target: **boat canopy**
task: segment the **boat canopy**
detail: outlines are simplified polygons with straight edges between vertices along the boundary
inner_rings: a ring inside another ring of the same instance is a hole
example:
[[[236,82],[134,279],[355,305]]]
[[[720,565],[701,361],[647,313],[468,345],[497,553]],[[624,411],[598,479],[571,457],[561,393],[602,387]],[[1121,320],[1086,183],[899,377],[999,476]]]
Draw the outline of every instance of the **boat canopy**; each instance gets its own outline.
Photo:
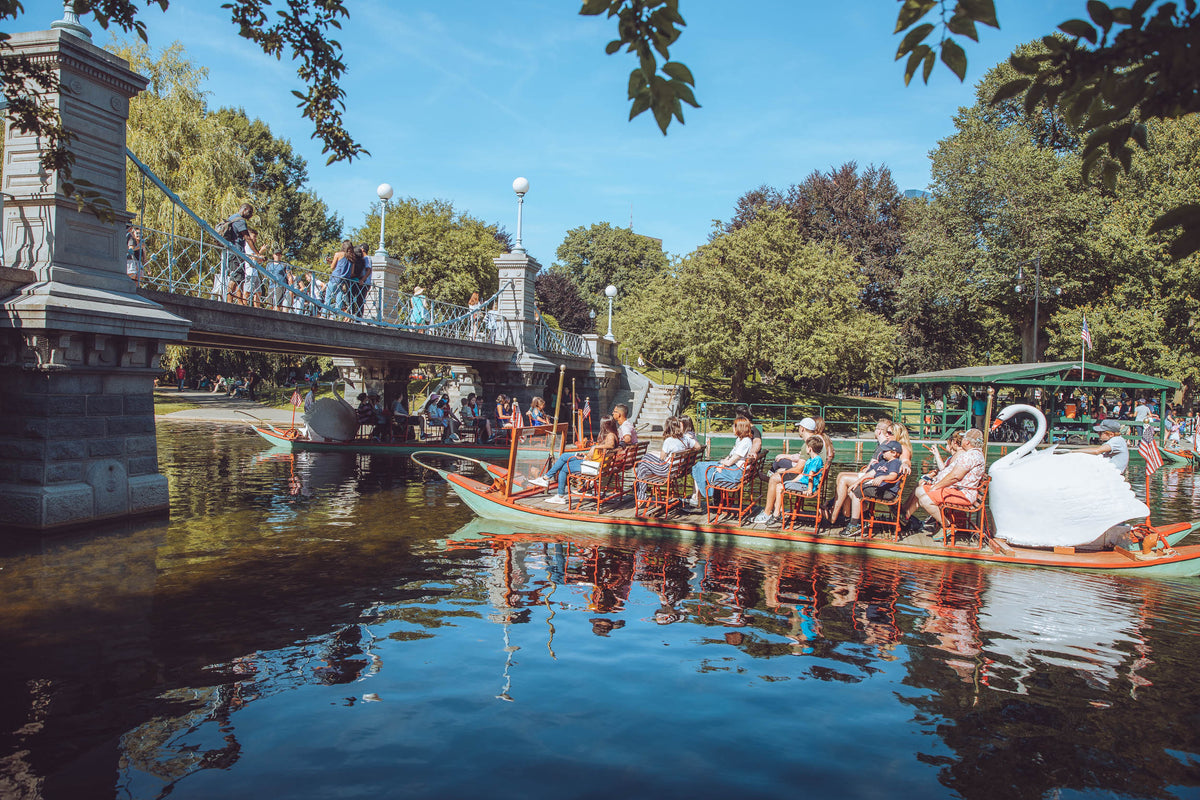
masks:
[[[1011,388],[1047,412],[1052,439],[1056,434],[1067,441],[1086,441],[1092,438],[1091,425],[1096,421],[1070,402],[1070,396],[1087,395],[1093,409],[1100,397],[1117,400],[1124,394],[1136,395],[1157,394],[1161,408],[1166,406],[1169,394],[1181,389],[1180,382],[1078,360],[975,366],[905,375],[894,378],[894,384],[918,387],[920,394],[919,424],[926,435],[943,435],[948,431],[968,427],[972,421],[967,408],[951,409],[946,402],[940,416],[929,407],[937,397],[948,398],[953,387],[958,387],[967,395],[993,388],[998,394],[1002,389]],[[1061,392],[1067,396],[1057,405],[1051,401]],[[1165,426],[1159,426],[1160,441],[1165,442]]]
[[[895,384],[918,384],[924,386],[978,385],[983,386],[1027,386],[1050,388],[1055,391],[1068,388],[1092,394],[1111,391],[1117,393],[1129,390],[1165,392],[1178,390],[1182,385],[1178,382],[1087,362],[1082,373],[1080,361],[1060,361],[1016,364],[1003,364],[967,367],[899,376],[894,379]]]

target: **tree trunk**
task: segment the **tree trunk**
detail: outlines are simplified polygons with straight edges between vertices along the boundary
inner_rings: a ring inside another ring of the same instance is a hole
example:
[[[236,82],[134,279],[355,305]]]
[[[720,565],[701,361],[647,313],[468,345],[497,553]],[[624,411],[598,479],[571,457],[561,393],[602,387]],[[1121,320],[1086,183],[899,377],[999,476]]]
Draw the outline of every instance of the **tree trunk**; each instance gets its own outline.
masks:
[[[747,374],[747,369],[745,365],[739,364],[734,370],[731,379],[731,391],[732,397],[735,403],[740,403],[745,402],[745,386]]]
[[[1021,342],[1022,363],[1032,363],[1038,361],[1038,356],[1034,351],[1034,331],[1032,318],[1021,321],[1019,327]],[[1039,341],[1039,344],[1044,345],[1044,343]]]

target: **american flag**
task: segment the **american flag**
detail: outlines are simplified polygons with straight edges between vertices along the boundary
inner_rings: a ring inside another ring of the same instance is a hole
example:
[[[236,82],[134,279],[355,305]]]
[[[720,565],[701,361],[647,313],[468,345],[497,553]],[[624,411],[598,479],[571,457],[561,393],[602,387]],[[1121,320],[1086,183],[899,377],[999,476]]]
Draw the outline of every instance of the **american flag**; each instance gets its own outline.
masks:
[[[1086,319],[1085,314],[1082,319],[1082,323],[1081,336],[1082,340],[1086,345],[1089,350],[1094,348],[1089,328]]]
[[[519,402],[514,399],[512,406],[511,428],[522,428],[524,423],[522,413],[520,409]]]
[[[586,398],[584,406],[581,413],[582,417],[586,419],[590,417],[591,412],[590,403],[590,398]]]
[[[303,403],[303,398],[296,389],[290,399],[291,404],[296,408],[300,407]]]
[[[1152,440],[1142,439],[1139,443],[1137,449],[1144,459],[1146,463],[1146,473],[1150,474],[1154,472],[1163,465],[1162,457],[1156,442]]]

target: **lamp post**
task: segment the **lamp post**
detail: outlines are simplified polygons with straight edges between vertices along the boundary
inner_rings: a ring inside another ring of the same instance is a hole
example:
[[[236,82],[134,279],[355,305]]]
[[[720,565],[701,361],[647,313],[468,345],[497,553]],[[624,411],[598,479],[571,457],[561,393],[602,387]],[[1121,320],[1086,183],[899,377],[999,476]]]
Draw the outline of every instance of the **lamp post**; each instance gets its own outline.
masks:
[[[386,257],[384,241],[384,233],[387,203],[393,197],[393,189],[390,184],[384,183],[378,186],[377,191],[377,195],[381,201],[381,219],[379,245],[375,256],[382,259]]]
[[[525,253],[525,249],[522,241],[522,223],[523,201],[524,195],[529,191],[530,185],[528,180],[523,177],[518,177],[512,182],[512,187],[518,198],[518,214],[516,240],[513,250],[514,253]]]
[[[1040,299],[1040,253],[1035,258],[1018,264],[1016,278],[1015,293],[1022,293],[1024,276],[1023,267],[1031,263],[1035,265],[1034,309],[1033,322],[1033,356],[1035,362],[1040,361],[1038,349],[1039,330],[1038,325],[1039,321]],[[1061,295],[1062,289],[1056,285],[1049,288],[1057,295]]]
[[[595,309],[589,309],[589,318],[591,322],[592,328],[592,332],[596,331],[595,330],[595,320],[597,315]]]
[[[605,339],[611,342],[615,340],[612,329],[612,320],[613,302],[618,292],[617,286],[609,284],[606,288],[604,292],[608,299],[608,330]]]

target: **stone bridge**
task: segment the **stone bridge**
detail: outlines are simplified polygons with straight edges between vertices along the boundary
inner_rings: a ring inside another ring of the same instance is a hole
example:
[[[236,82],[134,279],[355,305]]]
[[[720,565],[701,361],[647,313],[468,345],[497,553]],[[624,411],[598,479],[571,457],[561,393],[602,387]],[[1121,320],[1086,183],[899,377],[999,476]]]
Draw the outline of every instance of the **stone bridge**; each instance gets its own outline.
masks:
[[[4,529],[44,531],[167,511],[167,479],[158,471],[152,388],[167,343],[334,357],[391,398],[406,390],[408,372],[418,363],[448,364],[462,391],[515,394],[523,404],[557,380],[560,369],[600,408],[608,407],[623,378],[613,342],[592,335],[568,342],[536,321],[533,281],[541,266],[521,250],[495,259],[501,289],[490,312],[499,320],[498,335],[482,338],[446,324],[420,328],[385,319],[383,310],[404,304],[397,290],[402,264],[378,252],[372,264],[382,280],[376,317],[351,321],[247,307],[218,300],[176,279],[180,261],[174,253],[159,276],[136,288],[125,274],[126,168],[125,130],[129,99],[145,88],[147,80],[129,70],[126,62],[92,44],[78,26],[11,35],[12,50],[54,67],[64,90],[50,97],[73,136],[74,180],[86,180],[116,212],[109,221],[80,208],[64,189],[62,176],[39,168],[39,140],[6,124],[2,185],[4,261],[0,268],[0,498],[5,505]]]

